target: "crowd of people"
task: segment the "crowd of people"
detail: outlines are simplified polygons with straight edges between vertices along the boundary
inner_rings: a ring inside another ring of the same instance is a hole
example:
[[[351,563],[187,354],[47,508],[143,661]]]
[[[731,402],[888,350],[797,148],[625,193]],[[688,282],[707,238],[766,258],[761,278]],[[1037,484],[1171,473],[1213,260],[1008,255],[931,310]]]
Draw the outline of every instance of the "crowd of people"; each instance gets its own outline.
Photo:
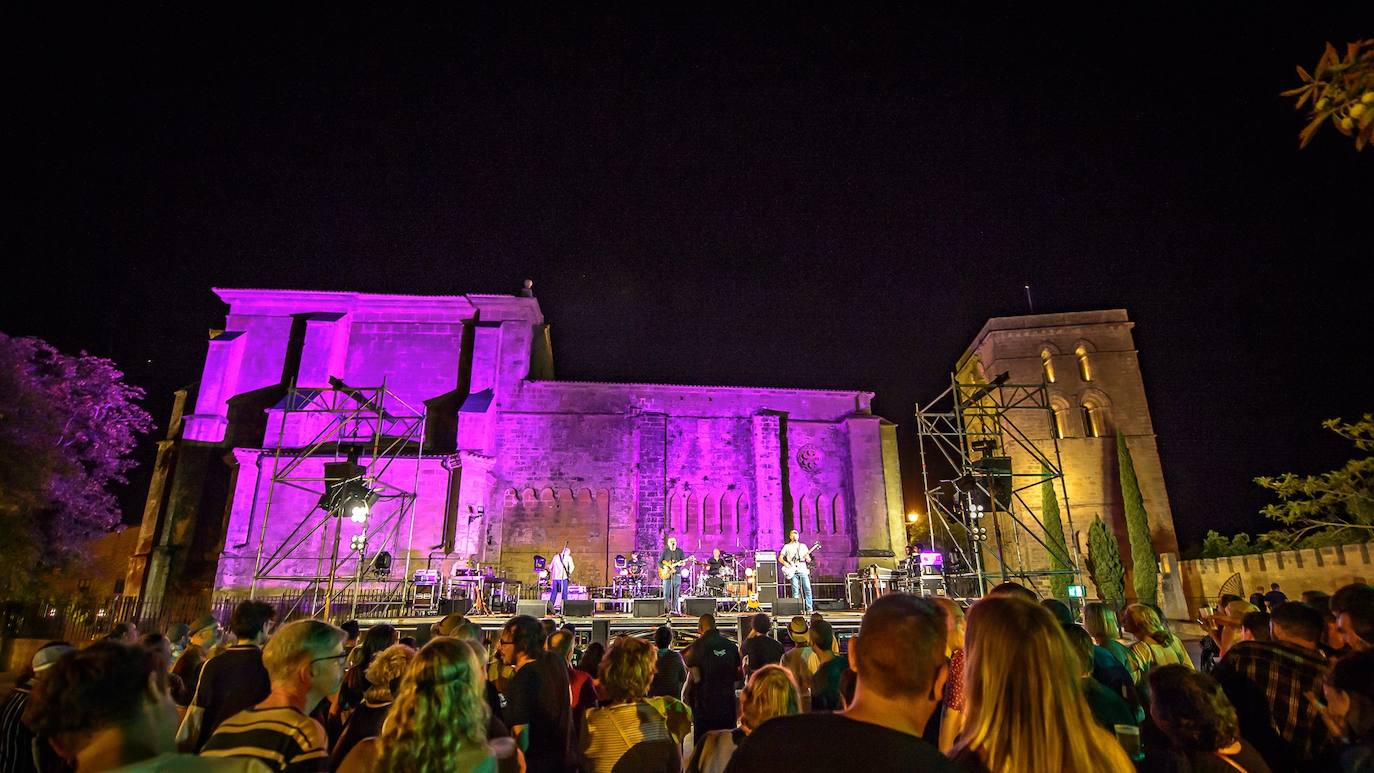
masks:
[[[1070,771],[1374,771],[1374,586],[1357,585],[1256,607],[1244,599],[1225,598],[1208,622],[1219,655],[1200,670],[1157,610],[1140,604],[1117,607],[1094,601],[1079,610],[1006,582],[966,607],[953,599],[890,594],[873,601],[845,648],[822,614],[778,620],[755,614],[738,645],[703,614],[692,632],[663,624],[645,638],[623,635],[581,646],[576,629],[522,614],[489,632],[458,614],[438,622],[422,646],[393,627],[301,620],[275,627],[273,607],[249,600],[235,608],[224,635],[213,616],[144,636],[127,623],[85,647],[57,641],[42,647],[0,708],[0,771],[341,771],[540,771],[736,773],[742,771]]]

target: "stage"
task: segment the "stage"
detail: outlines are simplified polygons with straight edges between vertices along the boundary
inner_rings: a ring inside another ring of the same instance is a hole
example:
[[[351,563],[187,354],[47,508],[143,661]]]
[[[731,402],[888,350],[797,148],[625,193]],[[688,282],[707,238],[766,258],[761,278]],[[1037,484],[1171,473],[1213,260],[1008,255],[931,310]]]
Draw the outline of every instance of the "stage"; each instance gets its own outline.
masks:
[[[698,615],[685,615],[637,617],[625,612],[597,612],[585,616],[536,615],[542,619],[546,617],[558,621],[559,625],[570,624],[574,626],[581,641],[602,641],[621,634],[649,639],[658,627],[666,623],[674,629],[679,643],[692,640],[696,635]],[[421,643],[429,639],[431,626],[444,619],[444,615],[435,614],[371,619],[359,617],[360,626],[364,629],[382,622],[396,626],[402,636],[413,635]],[[863,610],[846,609],[842,610],[817,610],[831,624],[842,645],[857,632],[863,615]],[[737,642],[741,640],[740,625],[748,626],[752,616],[767,609],[741,612],[727,611],[715,612],[717,627],[729,638]],[[475,614],[466,617],[489,634],[496,634],[514,614]],[[773,635],[781,641],[787,641],[787,628],[791,615],[774,619]]]

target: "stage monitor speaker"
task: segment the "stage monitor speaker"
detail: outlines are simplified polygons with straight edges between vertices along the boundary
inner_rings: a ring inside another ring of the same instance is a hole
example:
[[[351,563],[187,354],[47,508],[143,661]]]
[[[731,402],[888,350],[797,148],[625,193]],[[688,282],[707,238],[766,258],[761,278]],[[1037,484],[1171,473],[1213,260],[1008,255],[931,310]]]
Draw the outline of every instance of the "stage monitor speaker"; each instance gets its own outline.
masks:
[[[591,641],[595,643],[600,643],[603,647],[609,643],[610,635],[610,623],[609,619],[597,618],[592,620],[592,628]]]
[[[564,611],[563,613],[565,617],[592,617],[594,614],[595,602],[588,599],[569,599],[564,604]]]
[[[441,615],[446,615],[454,613],[465,615],[471,611],[473,604],[473,599],[461,597],[452,599],[441,599],[439,603],[439,611]]]
[[[842,611],[846,609],[847,605],[845,601],[841,599],[814,599],[814,606],[816,610],[838,611]]]
[[[766,584],[773,585],[777,583],[778,578],[777,565],[771,562],[765,562],[759,564],[756,568],[755,576],[757,584],[761,587]]]
[[[664,599],[658,598],[632,599],[632,617],[637,618],[643,618],[660,617],[666,615],[666,603]]]
[[[705,614],[714,614],[716,611],[716,602],[714,598],[686,598],[684,601],[685,614],[694,617],[699,617]]]
[[[804,604],[802,599],[795,599],[779,598],[773,602],[773,612],[774,616],[780,619],[784,618],[789,619],[793,616],[804,614]]]
[[[537,618],[543,618],[547,612],[547,605],[545,601],[541,599],[527,600],[529,599],[522,599],[517,602],[516,609],[516,615],[528,615]]]
[[[778,586],[774,583],[758,584],[757,591],[758,601],[761,603],[770,603],[775,602],[778,598]]]

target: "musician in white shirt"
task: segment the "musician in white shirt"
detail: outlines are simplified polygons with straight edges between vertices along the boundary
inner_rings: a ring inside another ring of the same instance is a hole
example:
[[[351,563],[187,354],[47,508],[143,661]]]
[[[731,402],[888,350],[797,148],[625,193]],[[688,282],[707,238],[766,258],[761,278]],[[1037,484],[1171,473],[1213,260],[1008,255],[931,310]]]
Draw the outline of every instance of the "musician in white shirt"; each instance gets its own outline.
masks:
[[[552,584],[550,595],[550,605],[561,611],[565,606],[568,598],[570,577],[575,568],[570,548],[566,546],[552,559],[550,570],[550,577]],[[555,603],[561,592],[562,599],[561,603]]]
[[[789,532],[789,541],[780,551],[779,559],[790,582],[793,598],[803,598],[807,614],[813,611],[812,591],[809,576],[810,549],[799,541],[799,532],[794,529]]]

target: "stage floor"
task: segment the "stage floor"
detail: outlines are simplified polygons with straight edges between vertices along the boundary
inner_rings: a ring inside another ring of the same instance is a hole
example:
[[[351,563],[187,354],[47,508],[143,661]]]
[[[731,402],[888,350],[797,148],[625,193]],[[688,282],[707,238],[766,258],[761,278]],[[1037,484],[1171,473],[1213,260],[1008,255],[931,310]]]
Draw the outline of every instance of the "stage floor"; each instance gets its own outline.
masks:
[[[591,641],[623,634],[638,637],[649,638],[660,625],[668,624],[683,638],[690,639],[695,637],[698,617],[686,615],[635,617],[628,613],[610,612],[598,612],[590,616],[563,616],[555,614],[543,616],[563,624],[572,624],[581,638]],[[413,635],[422,642],[428,639],[430,627],[443,619],[445,615],[412,615],[399,618],[371,619],[359,618],[360,626],[364,628],[383,623],[394,625],[403,635]],[[834,627],[836,635],[843,642],[856,633],[863,615],[863,610],[818,610],[825,620]],[[728,638],[738,641],[741,617],[745,626],[757,611],[744,612],[715,612],[718,627]],[[485,615],[479,614],[466,617],[489,633],[498,631],[514,614]],[[791,616],[774,620],[774,635],[780,639],[787,636],[786,629]]]

